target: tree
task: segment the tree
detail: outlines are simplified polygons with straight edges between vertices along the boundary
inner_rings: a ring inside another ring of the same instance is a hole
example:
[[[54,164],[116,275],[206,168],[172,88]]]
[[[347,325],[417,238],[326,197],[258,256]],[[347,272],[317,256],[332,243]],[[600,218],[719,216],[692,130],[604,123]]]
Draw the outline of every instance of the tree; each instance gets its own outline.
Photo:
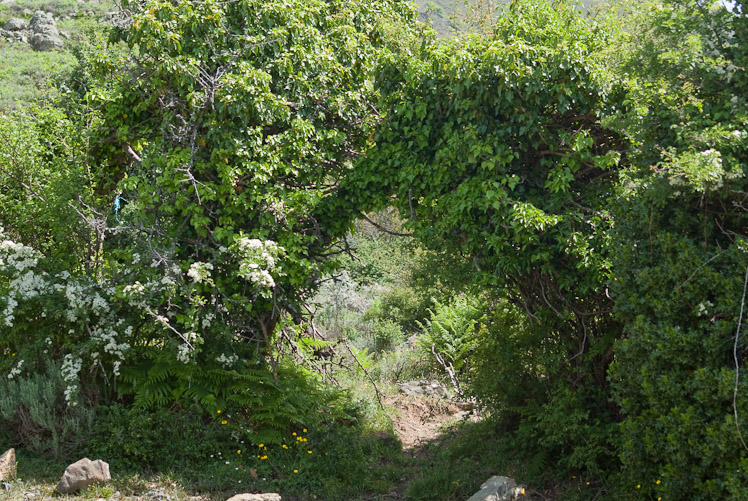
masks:
[[[527,315],[531,326],[525,335],[537,341],[535,349],[516,352],[515,366],[501,366],[502,382],[524,381],[524,397],[502,401],[500,412],[528,417],[523,425],[537,448],[568,459],[566,466],[594,466],[612,454],[605,443],[607,428],[592,423],[610,423],[616,412],[608,403],[606,369],[612,358],[612,342],[620,333],[620,326],[612,316],[612,302],[607,292],[610,274],[608,198],[613,191],[623,140],[601,121],[623,95],[604,65],[603,50],[611,39],[604,28],[589,21],[569,5],[519,1],[506,7],[489,37],[472,35],[444,41],[426,40],[415,57],[394,55],[381,66],[378,82],[386,113],[373,147],[344,182],[350,205],[374,208],[393,203],[415,236],[426,246],[462,260],[460,281],[468,280],[497,298],[507,299]],[[582,444],[578,434],[555,435],[550,428],[569,430],[601,429]],[[542,413],[550,416],[537,426],[530,424]],[[446,264],[439,273],[448,276],[452,267]],[[571,453],[586,448],[589,455]]]
[[[123,2],[123,21],[110,38],[131,48],[131,56],[123,67],[102,59],[97,65],[100,84],[89,87],[88,98],[98,113],[91,139],[91,176],[103,206],[93,207],[88,221],[103,243],[96,276],[84,276],[72,270],[60,276],[43,275],[52,263],[35,253],[36,298],[47,298],[32,305],[11,290],[28,270],[6,269],[5,320],[25,307],[54,318],[68,330],[62,337],[72,403],[81,376],[96,386],[115,376],[119,393],[134,395],[135,403],[143,406],[195,400],[211,411],[233,404],[255,410],[253,418],[277,427],[300,414],[301,403],[294,409],[284,388],[298,380],[277,375],[284,369],[273,350],[279,323],[286,313],[302,322],[301,303],[343,250],[339,240],[351,225],[350,211],[324,220],[315,217],[315,208],[323,201],[337,196],[339,182],[366,147],[376,119],[372,70],[376,59],[407,44],[414,12],[405,2],[274,1],[184,2]],[[21,346],[22,317],[14,315],[7,343]],[[306,394],[305,406],[316,405],[311,394]],[[54,310],[48,305],[62,296]],[[23,245],[23,252],[37,252]]]

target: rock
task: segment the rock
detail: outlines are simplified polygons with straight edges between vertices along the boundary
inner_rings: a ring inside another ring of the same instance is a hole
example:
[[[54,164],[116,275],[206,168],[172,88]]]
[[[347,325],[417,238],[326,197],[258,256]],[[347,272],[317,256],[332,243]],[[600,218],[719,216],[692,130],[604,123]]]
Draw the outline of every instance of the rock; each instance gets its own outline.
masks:
[[[406,395],[417,396],[425,396],[434,398],[445,399],[449,398],[449,395],[445,387],[436,381],[430,381],[420,380],[403,383],[398,385],[398,391]]]
[[[11,448],[5,452],[0,457],[0,481],[8,480],[16,476],[16,460],[15,449]]]
[[[168,500],[169,496],[160,489],[156,488],[149,490],[145,495],[145,497],[149,499],[160,500]]]
[[[34,33],[29,42],[33,49],[37,51],[49,51],[62,48],[64,44],[63,40],[59,36],[43,33]]]
[[[11,31],[17,31],[26,30],[28,27],[26,21],[22,19],[18,18],[12,18],[7,21],[3,27],[4,30]]]
[[[238,494],[228,499],[227,501],[281,501],[281,495],[276,493],[250,494],[245,493],[243,494]]]
[[[38,497],[42,496],[42,491],[38,489],[28,491],[24,492],[23,497],[24,500],[34,499]]]
[[[511,501],[525,498],[525,486],[517,486],[514,479],[502,476],[493,476],[481,485],[481,490],[469,498],[468,501]]]
[[[101,460],[90,461],[87,457],[68,466],[56,488],[57,491],[63,494],[68,494],[89,486],[95,483],[108,483],[111,479],[108,463]]]
[[[11,43],[27,43],[28,41],[27,31],[7,31],[0,28],[0,38],[1,38]]]
[[[36,11],[32,17],[30,23],[30,27],[33,33],[38,34],[45,34],[57,37],[58,35],[57,25],[52,14],[42,11]]]

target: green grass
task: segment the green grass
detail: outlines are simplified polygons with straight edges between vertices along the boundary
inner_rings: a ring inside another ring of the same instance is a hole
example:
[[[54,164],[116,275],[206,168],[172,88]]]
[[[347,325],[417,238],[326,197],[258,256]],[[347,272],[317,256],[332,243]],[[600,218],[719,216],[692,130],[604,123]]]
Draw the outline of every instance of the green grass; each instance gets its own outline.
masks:
[[[58,29],[71,37],[65,41],[65,51],[35,52],[28,44],[10,44],[0,39],[0,112],[22,105],[26,105],[43,98],[53,97],[54,93],[51,83],[56,77],[71,69],[75,63],[75,59],[69,51],[70,47],[76,44],[79,36],[91,30],[101,30],[101,21],[104,13],[114,8],[110,1],[81,3],[76,0],[18,0],[13,3],[0,4],[0,28],[9,18],[18,17],[30,20],[29,11],[43,10],[53,14],[57,22]],[[77,11],[94,11],[93,16],[86,16],[65,18],[72,15]]]
[[[50,82],[55,76],[69,69],[74,65],[75,59],[69,52],[36,52],[27,45],[17,44],[4,44],[0,41],[0,59],[4,62],[0,67],[0,111],[9,109],[21,104],[27,104],[48,96],[51,89]]]

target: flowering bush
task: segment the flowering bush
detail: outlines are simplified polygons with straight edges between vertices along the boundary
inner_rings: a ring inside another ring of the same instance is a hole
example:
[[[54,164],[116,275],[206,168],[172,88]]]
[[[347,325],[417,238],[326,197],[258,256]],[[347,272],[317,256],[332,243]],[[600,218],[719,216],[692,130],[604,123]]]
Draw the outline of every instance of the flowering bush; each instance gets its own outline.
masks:
[[[11,189],[0,195],[1,222],[9,231],[0,238],[0,348],[18,355],[0,360],[0,377],[20,378],[55,363],[66,386],[63,396],[71,407],[91,396],[111,401],[126,395],[141,407],[196,403],[208,412],[233,409],[235,429],[274,440],[279,431],[326,401],[309,390],[297,397],[289,395],[289,381],[301,388],[302,373],[280,361],[278,332],[287,312],[301,323],[301,302],[314,291],[318,278],[333,269],[356,207],[325,214],[327,201],[337,196],[337,181],[367,147],[376,120],[371,82],[377,58],[409,40],[405,23],[415,14],[400,0],[318,3],[277,1],[236,3],[150,0],[123,3],[123,20],[111,37],[133,50],[128,60],[88,52],[78,71],[86,76],[70,83],[77,93],[87,91],[85,114],[77,107],[55,114],[53,131],[75,129],[77,134],[53,134],[20,118],[6,131],[10,140],[21,133],[29,148],[14,140],[0,144],[0,172]],[[44,239],[33,233],[35,224],[44,231]]]

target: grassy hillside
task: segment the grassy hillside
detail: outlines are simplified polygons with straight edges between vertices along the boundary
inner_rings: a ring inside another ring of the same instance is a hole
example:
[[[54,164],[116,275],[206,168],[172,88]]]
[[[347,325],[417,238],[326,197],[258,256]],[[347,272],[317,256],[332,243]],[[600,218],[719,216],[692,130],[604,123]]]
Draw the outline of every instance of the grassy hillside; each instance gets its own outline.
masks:
[[[50,0],[18,0],[0,4],[0,29],[10,18],[22,18],[28,22],[35,11],[40,10],[53,14],[66,46],[63,51],[40,52],[35,51],[27,44],[7,42],[0,38],[0,59],[3,63],[0,67],[0,110],[7,110],[19,104],[28,103],[48,95],[54,78],[71,68],[75,60],[70,51],[77,41],[86,31],[99,28],[106,12],[112,9],[112,3],[103,1]]]

